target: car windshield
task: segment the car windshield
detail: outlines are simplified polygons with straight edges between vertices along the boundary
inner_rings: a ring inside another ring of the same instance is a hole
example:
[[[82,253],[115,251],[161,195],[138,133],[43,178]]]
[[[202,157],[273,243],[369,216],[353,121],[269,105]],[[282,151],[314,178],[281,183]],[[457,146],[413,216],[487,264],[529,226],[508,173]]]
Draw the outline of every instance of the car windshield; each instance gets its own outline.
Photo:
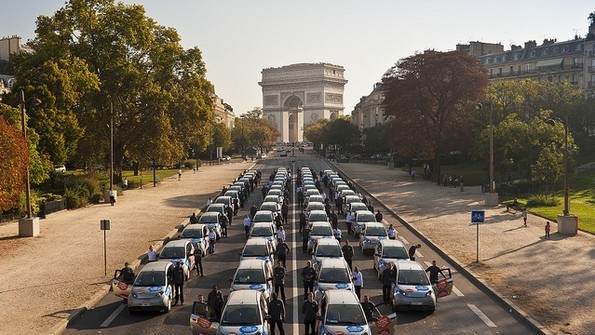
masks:
[[[311,231],[311,235],[327,236],[331,236],[332,235],[332,231],[330,227],[326,226],[314,226]]]
[[[272,213],[256,213],[252,221],[253,222],[272,222],[273,220],[273,218]]]
[[[229,326],[260,325],[262,323],[260,319],[257,305],[230,305],[228,304],[225,309],[224,313],[222,316],[220,324],[222,325]]]
[[[186,229],[181,233],[181,237],[184,238],[203,238],[202,229]]]
[[[430,284],[425,271],[421,270],[398,270],[398,278],[397,280],[398,284],[407,285],[428,285]]]
[[[222,197],[215,199],[215,203],[228,204],[229,204],[229,200],[226,198],[220,198]]]
[[[206,213],[199,218],[199,223],[217,223],[218,221],[218,219],[216,215],[206,215]]]
[[[319,202],[312,202],[308,204],[307,209],[308,211],[315,210],[324,210],[324,204],[323,204]]]
[[[165,275],[163,272],[149,271],[143,272],[141,271],[134,281],[134,286],[165,286]]]
[[[346,268],[321,268],[318,280],[321,283],[351,283],[350,277]]]
[[[336,245],[319,245],[316,250],[316,255],[314,256],[321,257],[342,257],[342,253],[340,247]]]
[[[250,235],[251,236],[259,237],[268,236],[266,237],[271,236],[273,235],[272,231],[270,227],[254,227],[251,232]]]
[[[267,256],[269,255],[266,245],[246,245],[243,252],[243,256],[246,257]]]
[[[266,202],[277,202],[279,201],[279,197],[274,195],[268,195],[270,196],[266,196],[263,201]]]
[[[309,216],[309,221],[313,222],[314,221],[328,221],[328,216],[325,214],[327,213],[311,213]]]
[[[273,212],[276,212],[277,210],[277,208],[275,204],[265,203],[263,203],[260,208],[262,210],[269,210]]]
[[[404,247],[386,247],[383,249],[383,253],[382,257],[386,258],[390,258],[407,259],[409,258],[408,254]]]
[[[273,189],[269,191],[268,194],[269,195],[281,196],[282,195],[282,191],[280,190]]]
[[[365,317],[361,308],[359,304],[330,304],[327,308],[325,323],[329,325],[366,325],[367,323]]]
[[[352,202],[359,202],[360,200],[357,196],[353,196],[349,195],[347,197],[346,195],[345,203],[348,204]]]
[[[373,214],[371,213],[362,213],[357,215],[357,221],[360,222],[375,222],[375,218]]]
[[[351,210],[352,211],[356,211],[367,210],[367,208],[365,204],[357,204],[353,205],[352,203]]]
[[[161,252],[159,256],[160,259],[169,259],[184,258],[185,256],[185,248],[183,247],[165,247]]]
[[[264,284],[265,282],[264,274],[262,269],[238,269],[238,270],[234,279],[234,284]]]
[[[373,226],[371,227],[367,227],[365,232],[366,236],[385,236],[387,235],[385,230],[383,227],[379,227]]]
[[[222,212],[224,210],[224,206],[220,206],[220,204],[215,206],[211,205],[208,207],[206,212]]]

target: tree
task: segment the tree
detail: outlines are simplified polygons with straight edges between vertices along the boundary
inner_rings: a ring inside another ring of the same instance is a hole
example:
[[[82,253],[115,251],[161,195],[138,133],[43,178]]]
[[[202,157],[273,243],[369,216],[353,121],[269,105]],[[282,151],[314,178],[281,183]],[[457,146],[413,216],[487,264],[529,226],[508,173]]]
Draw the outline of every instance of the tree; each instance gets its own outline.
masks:
[[[314,150],[322,150],[324,154],[326,148],[324,138],[324,132],[325,128],[329,121],[329,120],[325,119],[321,119],[315,122],[307,124],[304,128],[304,137],[313,143]]]
[[[36,87],[51,87],[56,83],[64,85],[55,89],[56,104],[47,106],[47,110],[68,111],[70,130],[80,127],[80,131],[73,131],[69,142],[54,135],[43,141],[44,146],[63,147],[62,143],[74,143],[63,150],[66,154],[59,157],[69,159],[71,147],[76,147],[76,160],[89,166],[93,162],[106,161],[109,156],[110,140],[108,125],[113,115],[115,140],[114,151],[116,171],[120,170],[124,158],[146,164],[153,158],[166,166],[185,158],[191,146],[201,143],[206,147],[210,142],[208,122],[212,119],[213,87],[206,77],[206,68],[199,48],[184,50],[180,44],[180,37],[174,29],[158,25],[154,20],[146,16],[143,6],[125,4],[111,0],[70,0],[52,16],[40,16],[37,21],[36,38],[30,43],[35,55],[14,58],[18,83],[34,83]],[[25,71],[25,65],[34,61],[38,64],[48,64],[51,76],[34,81],[31,72]],[[61,92],[65,87],[69,92]]]
[[[364,136],[364,143],[366,150],[366,154],[382,153],[386,153],[390,151],[389,138],[390,138],[391,124],[389,123],[385,123],[374,126],[367,128],[363,130]]]
[[[383,106],[388,116],[394,114],[392,140],[393,145],[402,156],[411,157],[418,155],[434,157],[434,172],[440,176],[440,155],[450,150],[460,149],[470,143],[471,134],[463,106],[480,98],[483,94],[488,82],[486,71],[478,62],[476,58],[460,52],[444,52],[427,51],[404,59],[388,70],[383,77],[384,96]]]
[[[27,144],[21,133],[11,125],[0,115],[0,144],[0,157],[4,157],[0,161],[0,198],[0,213],[16,207],[19,197],[25,186],[25,179],[26,169],[29,161],[28,158]]]
[[[279,135],[279,133],[273,124],[271,124],[268,120],[262,119],[258,112],[258,108],[257,108],[236,118],[234,123],[235,127],[232,132],[232,137],[235,148],[239,151],[248,148],[253,148],[258,147],[262,150],[267,147],[270,147],[274,145]]]
[[[343,150],[349,152],[353,144],[359,144],[361,140],[361,133],[358,127],[349,121],[349,119],[345,117],[341,117],[327,123],[324,130],[323,140],[325,144],[329,144],[337,146]]]

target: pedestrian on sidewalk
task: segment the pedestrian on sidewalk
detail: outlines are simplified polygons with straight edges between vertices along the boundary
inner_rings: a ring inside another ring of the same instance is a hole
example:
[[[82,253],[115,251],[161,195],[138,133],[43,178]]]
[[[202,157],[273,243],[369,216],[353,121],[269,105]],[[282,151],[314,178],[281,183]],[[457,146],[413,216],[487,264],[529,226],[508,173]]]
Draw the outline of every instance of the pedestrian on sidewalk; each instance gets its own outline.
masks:
[[[286,274],[286,270],[281,261],[277,261],[277,266],[273,269],[273,273],[274,289],[275,294],[279,294],[279,291],[281,291],[281,296],[284,303],[286,299],[286,298],[284,290],[284,282]]]
[[[204,278],[202,261],[203,255],[204,257],[202,248],[197,246],[194,250],[194,254],[193,252],[194,257],[195,265],[197,272],[197,276],[200,276]]]
[[[209,294],[207,299],[207,303],[210,308],[214,311],[217,317],[217,321],[221,319],[222,310],[224,302],[223,295],[216,285],[213,285],[212,290]]]
[[[268,319],[270,326],[271,335],[275,335],[275,328],[278,328],[281,335],[285,335],[283,326],[283,322],[285,319],[285,311],[284,302],[278,299],[277,293],[272,293],[270,302],[268,304]]]
[[[180,168],[178,171],[178,181],[182,180],[181,179],[182,171]]]
[[[523,222],[524,222],[523,226],[526,227],[527,227],[527,221],[528,213],[527,209],[524,209],[522,213]]]
[[[184,302],[184,297],[183,288],[185,279],[184,270],[181,265],[182,261],[178,261],[173,268],[170,268],[170,274],[169,274],[171,282],[173,282],[175,296],[174,301],[174,306],[178,304],[178,301],[180,301],[182,306]]]
[[[551,222],[547,221],[545,227],[545,239],[550,239],[550,223]]]
[[[382,222],[383,218],[383,216],[380,212],[380,210],[377,210],[377,212],[375,216],[376,222]]]
[[[361,290],[363,286],[363,276],[361,272],[359,270],[357,266],[356,266],[352,276],[353,283],[356,295],[359,301],[361,298],[360,293],[361,295]]]
[[[415,261],[415,254],[417,249],[421,248],[421,244],[416,244],[418,245],[413,245],[409,248],[408,252],[410,260]]]
[[[302,308],[302,312],[304,316],[305,335],[310,335],[310,328],[312,332],[311,335],[316,335],[316,331],[315,327],[316,323],[316,319],[319,309],[318,303],[313,300],[313,293],[311,292],[307,294],[307,300],[303,302]]]
[[[111,189],[109,192],[110,203],[112,207],[113,206],[114,206],[116,202],[117,192],[115,189]]]
[[[211,197],[209,197],[206,203],[207,207],[210,206],[213,202]]]
[[[148,250],[147,253],[148,258],[148,262],[152,262],[157,261],[158,256],[157,255],[156,251],[154,250],[152,245],[150,245]]]
[[[344,246],[342,248],[342,252],[345,260],[349,267],[350,271],[354,270],[353,269],[352,266],[352,262],[354,254],[354,250],[352,246],[348,244],[350,243],[349,242],[346,238]]]

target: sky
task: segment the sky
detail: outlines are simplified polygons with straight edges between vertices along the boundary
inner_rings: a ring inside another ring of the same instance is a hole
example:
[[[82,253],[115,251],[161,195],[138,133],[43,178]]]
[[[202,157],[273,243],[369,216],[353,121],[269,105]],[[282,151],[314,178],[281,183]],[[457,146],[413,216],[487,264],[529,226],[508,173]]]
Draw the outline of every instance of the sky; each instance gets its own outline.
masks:
[[[496,1],[474,0],[359,0],[152,0],[124,0],[125,3],[143,4],[147,15],[162,25],[175,28],[181,37],[181,43],[184,48],[198,47],[202,51],[207,70],[207,78],[214,84],[217,95],[234,108],[234,114],[239,115],[262,105],[262,91],[258,83],[262,78],[261,69],[299,63],[329,63],[344,66],[347,82],[345,86],[344,99],[345,114],[350,114],[358,100],[371,92],[374,84],[380,80],[384,72],[401,59],[428,49],[443,51],[454,50],[459,43],[463,44],[473,41],[501,43],[507,51],[511,44],[522,45],[529,40],[535,40],[540,44],[546,38],[554,38],[560,41],[573,39],[576,34],[585,37],[588,27],[588,15],[595,10],[595,2],[584,0],[500,0]],[[40,15],[51,15],[64,4],[64,0],[0,0],[0,36],[19,35],[25,41],[35,37],[35,20]]]

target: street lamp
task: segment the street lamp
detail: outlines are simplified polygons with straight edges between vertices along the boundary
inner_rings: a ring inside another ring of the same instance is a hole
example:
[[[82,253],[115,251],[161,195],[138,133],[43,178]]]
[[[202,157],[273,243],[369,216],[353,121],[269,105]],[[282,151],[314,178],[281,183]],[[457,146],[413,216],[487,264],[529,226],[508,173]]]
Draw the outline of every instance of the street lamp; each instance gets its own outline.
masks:
[[[564,173],[563,177],[564,185],[564,205],[563,214],[558,216],[558,231],[563,234],[574,235],[577,233],[578,225],[578,217],[570,214],[569,207],[570,207],[569,198],[568,170],[569,158],[569,152],[568,148],[569,144],[568,139],[568,116],[566,115],[564,122],[560,118],[552,119],[548,119],[544,122],[554,127],[557,122],[563,124],[564,128]]]
[[[19,220],[19,236],[36,236],[40,233],[39,218],[33,217],[32,210],[31,201],[30,182],[29,163],[26,164],[26,175],[25,179],[26,187],[26,202],[25,207],[26,213],[26,217]],[[21,89],[20,93],[21,97],[21,123],[23,136],[27,146],[27,150],[29,153],[29,143],[27,137],[25,106],[25,98],[24,91]],[[37,98],[33,102],[34,105],[41,103]]]
[[[486,199],[486,206],[496,206],[498,203],[498,195],[495,191],[494,174],[494,144],[493,107],[493,103],[489,103],[490,108],[489,119],[489,192]],[[482,103],[479,103],[476,105],[476,109],[482,109],[483,107]]]

